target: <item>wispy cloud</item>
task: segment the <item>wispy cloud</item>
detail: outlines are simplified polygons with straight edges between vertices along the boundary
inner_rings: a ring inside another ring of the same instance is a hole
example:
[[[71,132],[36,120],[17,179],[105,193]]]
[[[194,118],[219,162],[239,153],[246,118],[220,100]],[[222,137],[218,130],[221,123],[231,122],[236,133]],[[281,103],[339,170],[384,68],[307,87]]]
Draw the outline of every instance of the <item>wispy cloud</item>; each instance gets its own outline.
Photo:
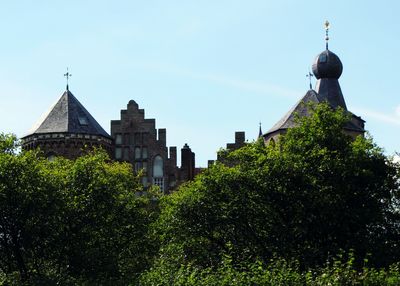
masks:
[[[353,111],[358,114],[362,116],[368,117],[379,121],[382,122],[393,125],[400,126],[400,106],[399,106],[391,113],[386,113],[379,111],[369,109],[361,108],[353,108]]]
[[[396,114],[400,119],[400,105],[398,105],[396,109]]]
[[[242,90],[264,94],[274,95],[292,98],[298,98],[301,93],[287,88],[271,84],[265,82],[261,82],[252,80],[245,80],[237,79],[225,76],[218,75],[212,74],[193,74],[193,77],[217,83],[222,85],[240,89]]]
[[[182,77],[190,78],[214,83],[228,87],[250,92],[255,93],[263,94],[263,95],[293,98],[298,99],[302,94],[302,92],[291,89],[285,87],[272,84],[255,80],[241,79],[226,75],[217,74],[211,73],[203,73],[181,68],[173,65],[156,63],[150,63],[149,62],[145,63],[139,64],[142,68],[158,72],[176,75]]]

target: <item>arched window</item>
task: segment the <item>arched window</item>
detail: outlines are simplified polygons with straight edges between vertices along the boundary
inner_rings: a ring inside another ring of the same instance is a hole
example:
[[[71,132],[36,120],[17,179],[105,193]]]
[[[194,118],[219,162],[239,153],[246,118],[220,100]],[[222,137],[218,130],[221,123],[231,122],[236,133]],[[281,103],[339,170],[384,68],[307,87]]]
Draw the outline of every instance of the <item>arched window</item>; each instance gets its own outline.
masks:
[[[160,155],[156,155],[153,162],[153,177],[156,178],[160,178],[164,176],[163,171],[163,160],[161,156]]]

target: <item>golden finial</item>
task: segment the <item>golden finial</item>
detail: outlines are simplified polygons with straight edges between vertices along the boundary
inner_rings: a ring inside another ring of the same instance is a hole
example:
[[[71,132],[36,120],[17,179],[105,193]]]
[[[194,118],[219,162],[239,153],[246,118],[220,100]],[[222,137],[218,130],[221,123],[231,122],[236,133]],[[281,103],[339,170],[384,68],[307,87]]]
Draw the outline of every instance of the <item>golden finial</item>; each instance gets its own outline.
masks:
[[[325,38],[326,44],[326,48],[328,51],[328,47],[329,35],[328,35],[330,27],[330,24],[328,20],[326,20],[324,25],[325,25],[326,36]]]

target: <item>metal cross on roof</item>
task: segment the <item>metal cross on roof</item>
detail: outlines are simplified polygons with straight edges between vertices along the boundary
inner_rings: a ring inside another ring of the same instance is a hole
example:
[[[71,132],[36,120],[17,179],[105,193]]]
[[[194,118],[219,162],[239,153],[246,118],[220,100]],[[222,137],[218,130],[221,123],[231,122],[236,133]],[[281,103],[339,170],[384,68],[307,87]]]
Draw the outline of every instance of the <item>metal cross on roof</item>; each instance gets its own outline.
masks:
[[[325,36],[326,45],[326,50],[328,50],[328,45],[329,37],[328,33],[329,35],[330,24],[328,20],[327,19],[324,25],[325,25],[326,37]]]
[[[69,84],[68,86],[69,81],[69,77],[70,77],[73,75],[69,73],[68,68],[67,66],[67,73],[64,74],[65,78],[66,76],[67,82],[66,89],[69,90]]]
[[[311,91],[312,88],[312,77],[314,76],[309,70],[309,72],[306,76],[308,79],[309,77],[309,85]]]

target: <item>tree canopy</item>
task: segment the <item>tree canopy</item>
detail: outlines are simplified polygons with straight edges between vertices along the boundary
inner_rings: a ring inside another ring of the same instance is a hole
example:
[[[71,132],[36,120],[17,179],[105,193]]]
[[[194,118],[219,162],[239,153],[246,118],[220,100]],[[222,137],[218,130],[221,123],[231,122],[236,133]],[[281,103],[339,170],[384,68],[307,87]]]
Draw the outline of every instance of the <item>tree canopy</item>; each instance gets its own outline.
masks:
[[[260,140],[228,154],[223,163],[218,163],[170,196],[164,198],[160,217],[157,224],[161,239],[160,264],[168,262],[172,265],[195,265],[199,267],[212,267],[220,263],[224,255],[229,254],[235,263],[260,260],[265,262],[274,257],[298,260],[303,268],[320,265],[342,251],[353,251],[358,258],[370,255],[371,264],[382,266],[398,260],[399,224],[398,200],[399,196],[399,166],[388,160],[381,149],[376,146],[368,135],[354,139],[342,131],[349,117],[343,109],[332,110],[328,105],[322,104],[317,106],[310,106],[310,116],[298,118],[298,127],[291,129],[274,144],[266,145]]]
[[[38,151],[16,152],[17,142],[14,136],[2,135],[0,142],[0,268],[12,280],[42,285],[59,283],[75,285],[81,281],[91,281],[95,284],[101,283],[119,284],[131,280],[148,265],[153,249],[147,246],[152,242],[147,238],[148,226],[157,212],[149,197],[136,197],[134,194],[142,190],[138,178],[134,176],[131,165],[126,163],[111,162],[106,153],[98,150],[74,161],[61,158],[49,163]],[[18,279],[14,278],[14,273],[18,273]]]

